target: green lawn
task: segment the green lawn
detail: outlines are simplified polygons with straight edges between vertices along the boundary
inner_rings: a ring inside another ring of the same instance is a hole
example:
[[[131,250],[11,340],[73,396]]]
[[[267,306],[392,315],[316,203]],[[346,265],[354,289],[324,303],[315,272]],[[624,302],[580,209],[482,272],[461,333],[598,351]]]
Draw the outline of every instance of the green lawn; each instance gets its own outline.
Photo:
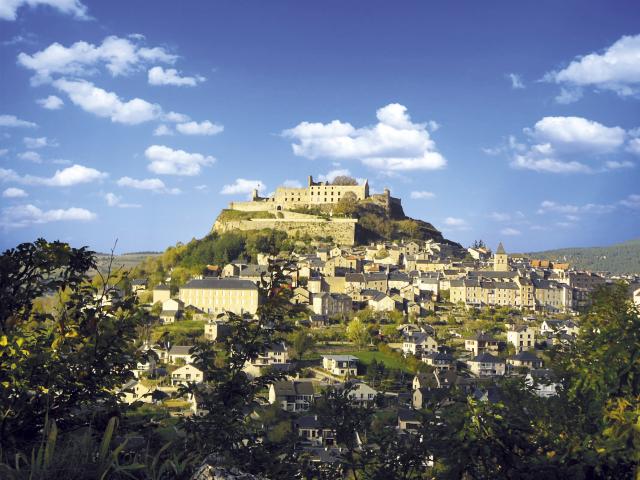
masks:
[[[368,365],[372,363],[374,359],[378,362],[382,362],[385,366],[389,368],[408,371],[406,366],[402,360],[396,356],[378,351],[360,350],[362,351],[350,351],[344,353],[358,357],[363,364]]]

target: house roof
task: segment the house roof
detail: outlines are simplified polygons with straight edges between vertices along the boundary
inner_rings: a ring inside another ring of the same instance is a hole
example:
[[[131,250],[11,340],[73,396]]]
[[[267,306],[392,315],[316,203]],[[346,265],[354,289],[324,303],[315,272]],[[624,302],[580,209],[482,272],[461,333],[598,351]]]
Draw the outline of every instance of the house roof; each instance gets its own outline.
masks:
[[[169,355],[189,355],[191,350],[192,346],[179,346],[176,345],[172,346],[169,352]]]
[[[346,361],[348,362],[353,361],[357,361],[358,359],[359,358],[351,355],[324,355],[321,357],[328,359],[338,361]]]
[[[181,288],[190,289],[214,289],[237,290],[258,290],[258,288],[252,281],[248,280],[235,279],[227,278],[223,279],[213,278],[206,278],[204,279],[195,279],[191,280]]]
[[[410,409],[403,408],[398,410],[398,420],[405,422],[420,422],[421,418],[418,412],[414,410]]]
[[[146,279],[134,279],[131,281],[131,285],[134,286],[142,285],[146,285],[147,281]]]
[[[539,358],[534,354],[528,351],[522,351],[517,354],[510,357],[508,357],[512,360],[514,360],[522,362],[542,362],[540,358]]]
[[[280,396],[310,395],[314,394],[313,382],[287,381],[278,381],[273,384],[276,394]]]
[[[503,360],[488,353],[483,353],[479,355],[468,361],[471,361],[469,362],[484,363],[504,363],[504,360]]]
[[[502,242],[500,242],[497,248],[496,253],[497,254],[506,254],[506,252],[503,246]]]
[[[164,291],[166,290],[170,290],[170,286],[162,284],[161,284],[154,286],[153,290],[160,290]]]

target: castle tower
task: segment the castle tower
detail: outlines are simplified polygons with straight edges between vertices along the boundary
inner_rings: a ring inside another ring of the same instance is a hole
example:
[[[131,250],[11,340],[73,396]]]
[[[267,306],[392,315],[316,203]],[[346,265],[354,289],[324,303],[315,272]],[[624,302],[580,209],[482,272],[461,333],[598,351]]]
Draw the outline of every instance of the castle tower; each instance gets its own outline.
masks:
[[[496,251],[494,255],[494,271],[504,272],[509,271],[508,256],[504,248],[502,243],[500,242]]]

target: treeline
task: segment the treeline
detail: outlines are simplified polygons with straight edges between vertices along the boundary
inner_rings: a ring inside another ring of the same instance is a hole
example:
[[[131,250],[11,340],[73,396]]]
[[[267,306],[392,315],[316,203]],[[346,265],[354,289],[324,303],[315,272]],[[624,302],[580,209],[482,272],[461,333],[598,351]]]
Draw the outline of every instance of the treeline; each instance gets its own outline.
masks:
[[[568,262],[577,269],[585,270],[610,272],[616,274],[630,274],[640,272],[640,239],[604,247],[574,248],[557,249],[527,254],[532,258],[538,258],[561,262]]]

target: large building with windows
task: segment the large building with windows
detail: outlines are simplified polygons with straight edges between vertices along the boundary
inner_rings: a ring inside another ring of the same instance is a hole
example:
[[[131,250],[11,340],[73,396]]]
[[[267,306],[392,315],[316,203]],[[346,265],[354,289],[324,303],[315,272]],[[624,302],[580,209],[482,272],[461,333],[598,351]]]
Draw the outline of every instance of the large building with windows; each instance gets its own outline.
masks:
[[[247,313],[254,314],[259,306],[259,293],[258,288],[254,282],[248,280],[234,279],[204,278],[206,279],[192,279],[179,289],[179,298],[187,306],[191,305],[209,314],[218,314],[226,312],[232,312],[239,315]]]

